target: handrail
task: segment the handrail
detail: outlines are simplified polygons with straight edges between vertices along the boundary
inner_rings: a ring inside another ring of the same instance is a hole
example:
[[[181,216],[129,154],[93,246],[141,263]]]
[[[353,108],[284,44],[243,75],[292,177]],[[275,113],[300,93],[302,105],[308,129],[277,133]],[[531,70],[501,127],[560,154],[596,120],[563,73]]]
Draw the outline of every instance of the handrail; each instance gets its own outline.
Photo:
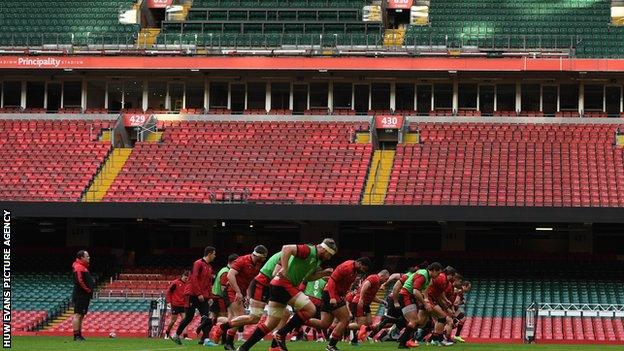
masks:
[[[375,170],[375,175],[369,196],[369,206],[373,201],[372,199],[373,195],[378,195],[375,191],[379,178],[379,171],[381,167],[383,152],[385,147],[382,143],[382,149]]]
[[[585,43],[581,35],[503,34],[438,34],[430,33],[406,34],[403,46],[383,46],[384,33],[380,31],[357,33],[268,34],[190,33],[181,31],[167,32],[159,34],[155,45],[148,45],[148,35],[144,33],[7,33],[0,34],[0,47],[10,49],[21,49],[25,48],[62,51],[69,54],[89,52],[95,50],[94,54],[102,54],[99,50],[146,54],[143,50],[171,52],[183,54],[194,54],[196,49],[213,50],[238,49],[263,49],[316,50],[324,48],[339,48],[345,50],[374,50],[378,55],[403,53],[408,54],[417,53],[440,53],[447,49],[466,49],[468,53],[474,54],[475,49],[483,53],[493,50],[514,52],[520,50],[535,52],[561,52],[567,55],[574,55],[574,49]]]

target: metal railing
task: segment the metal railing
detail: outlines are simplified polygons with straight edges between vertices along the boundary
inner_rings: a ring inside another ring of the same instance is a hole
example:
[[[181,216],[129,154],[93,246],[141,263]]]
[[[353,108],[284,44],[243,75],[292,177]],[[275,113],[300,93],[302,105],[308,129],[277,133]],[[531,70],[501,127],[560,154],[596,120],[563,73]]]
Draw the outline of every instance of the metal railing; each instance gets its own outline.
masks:
[[[184,54],[221,54],[223,50],[294,50],[311,51],[329,49],[336,49],[347,54],[351,51],[375,51],[378,55],[403,53],[407,55],[416,54],[448,54],[449,50],[460,50],[460,54],[485,54],[491,51],[541,53],[546,52],[574,55],[577,48],[585,44],[581,36],[575,35],[514,35],[480,34],[452,35],[421,33],[406,35],[402,46],[383,46],[383,33],[374,33],[284,34],[267,34],[190,33],[178,32],[176,33],[161,33],[154,44],[149,43],[150,34],[141,33],[16,33],[0,34],[0,48],[7,50],[20,50],[25,49],[55,51],[66,53],[102,53],[94,51],[114,51],[132,53],[148,51],[166,52]],[[283,54],[297,54],[295,51]]]

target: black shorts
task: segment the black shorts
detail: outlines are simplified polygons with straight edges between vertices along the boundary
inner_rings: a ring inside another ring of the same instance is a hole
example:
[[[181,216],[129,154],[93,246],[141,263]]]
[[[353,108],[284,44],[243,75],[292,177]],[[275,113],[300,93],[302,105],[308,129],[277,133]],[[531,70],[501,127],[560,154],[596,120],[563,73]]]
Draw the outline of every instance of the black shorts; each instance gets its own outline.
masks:
[[[332,306],[330,303],[331,298],[328,291],[323,291],[322,294],[322,300],[321,311],[330,313],[346,305],[344,298],[341,298],[337,300],[336,305]]]
[[[80,298],[73,298],[74,309],[74,313],[82,315],[86,315],[87,314],[90,302],[90,299],[86,298],[82,298],[78,297]]]
[[[362,309],[358,309],[358,305],[359,304],[351,302],[353,303],[349,303],[349,309],[353,317],[357,318],[360,317],[364,317],[369,314],[371,313],[371,305],[367,304],[362,305]]]
[[[223,313],[227,313],[227,307],[226,302],[224,298],[219,296],[220,297],[215,297],[214,296],[212,305],[210,306],[210,310],[213,314],[218,315]]]
[[[386,300],[387,304],[386,315],[396,318],[400,318],[403,316],[400,308],[396,308],[394,305],[394,300],[390,297],[389,296]]]
[[[288,303],[294,296],[290,290],[286,287],[272,284],[270,286],[270,296],[269,300],[283,305],[287,305]]]
[[[186,307],[182,306],[172,306],[171,309],[171,313],[172,315],[176,315],[180,314],[185,313],[186,309]]]

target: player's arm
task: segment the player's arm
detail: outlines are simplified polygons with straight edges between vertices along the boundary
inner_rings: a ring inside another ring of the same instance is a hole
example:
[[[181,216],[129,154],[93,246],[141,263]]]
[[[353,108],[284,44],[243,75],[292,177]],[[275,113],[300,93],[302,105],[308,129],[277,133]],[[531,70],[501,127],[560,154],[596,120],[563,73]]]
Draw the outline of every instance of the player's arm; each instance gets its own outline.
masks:
[[[166,295],[166,302],[167,302],[171,303],[172,295],[174,292],[176,288],[176,284],[174,283],[173,282],[167,290]]]
[[[360,296],[358,303],[359,306],[363,305],[365,294],[366,296],[366,293],[371,286],[371,283],[367,280],[365,280],[361,287]]]
[[[380,287],[380,289],[386,289],[386,284],[393,281],[398,280],[401,278],[401,274],[399,273],[395,273],[391,275],[390,276],[387,281],[383,283]]]
[[[281,268],[278,273],[280,275],[284,277],[287,276],[288,272],[288,264],[291,256],[293,256],[297,255],[298,251],[298,246],[300,245],[285,245],[282,247],[281,254],[282,252],[280,262]]]
[[[236,278],[236,277],[239,273],[236,269],[232,268],[231,267],[227,274],[227,276],[228,282],[230,286],[234,291],[236,295],[236,299],[237,301],[242,300],[243,296],[237,283]]]
[[[403,284],[400,279],[398,280],[397,280],[393,287],[392,293],[392,297],[395,306],[399,306],[398,298],[399,292],[403,285]]]
[[[332,274],[333,270],[332,268],[328,268],[326,269],[319,269],[317,270],[306,278],[306,281],[310,282],[311,281],[315,281],[319,279],[323,278]]]
[[[274,271],[272,273],[272,277],[275,277],[280,271],[282,266],[281,263],[278,263],[274,269]]]
[[[191,291],[192,295],[197,296],[200,301],[203,301],[205,297],[201,294],[201,291],[199,285],[199,277],[203,268],[201,263],[202,262],[198,261],[194,263],[191,274],[189,277],[188,281],[191,287],[190,291]]]
[[[416,300],[422,304],[426,307],[427,307],[428,303],[428,298],[427,293],[423,294],[421,290],[421,289],[425,282],[425,278],[423,276],[419,275],[414,278],[413,285],[413,295],[415,296]]]

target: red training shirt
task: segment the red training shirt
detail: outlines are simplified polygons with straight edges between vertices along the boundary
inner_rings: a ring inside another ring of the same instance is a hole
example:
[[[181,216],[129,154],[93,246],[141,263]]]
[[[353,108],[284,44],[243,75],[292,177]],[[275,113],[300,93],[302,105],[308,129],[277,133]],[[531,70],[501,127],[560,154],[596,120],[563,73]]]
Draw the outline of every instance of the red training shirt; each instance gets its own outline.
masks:
[[[254,264],[252,258],[252,253],[247,255],[241,256],[234,261],[231,265],[231,270],[235,270],[239,273],[235,275],[236,281],[241,293],[245,294],[250,284],[253,279],[259,272],[261,268],[260,262]],[[229,279],[226,284],[229,285]]]
[[[202,258],[194,262],[188,281],[185,287],[185,295],[197,296],[202,295],[206,299],[210,298],[212,294],[213,270],[211,265]]]
[[[186,283],[179,278],[172,281],[166,293],[166,301],[170,303],[172,306],[179,307],[188,307],[188,300],[184,295]]]
[[[342,297],[345,297],[356,278],[358,273],[355,267],[355,260],[347,260],[336,267],[336,268],[332,273],[329,280],[324,289],[326,291],[328,291],[330,298],[337,300]]]
[[[363,303],[365,305],[370,305],[372,302],[381,286],[381,282],[379,277],[376,273],[367,277],[362,283],[354,297],[353,302],[358,303],[360,299],[362,287],[367,280],[370,284],[370,285],[366,292],[364,296]]]

